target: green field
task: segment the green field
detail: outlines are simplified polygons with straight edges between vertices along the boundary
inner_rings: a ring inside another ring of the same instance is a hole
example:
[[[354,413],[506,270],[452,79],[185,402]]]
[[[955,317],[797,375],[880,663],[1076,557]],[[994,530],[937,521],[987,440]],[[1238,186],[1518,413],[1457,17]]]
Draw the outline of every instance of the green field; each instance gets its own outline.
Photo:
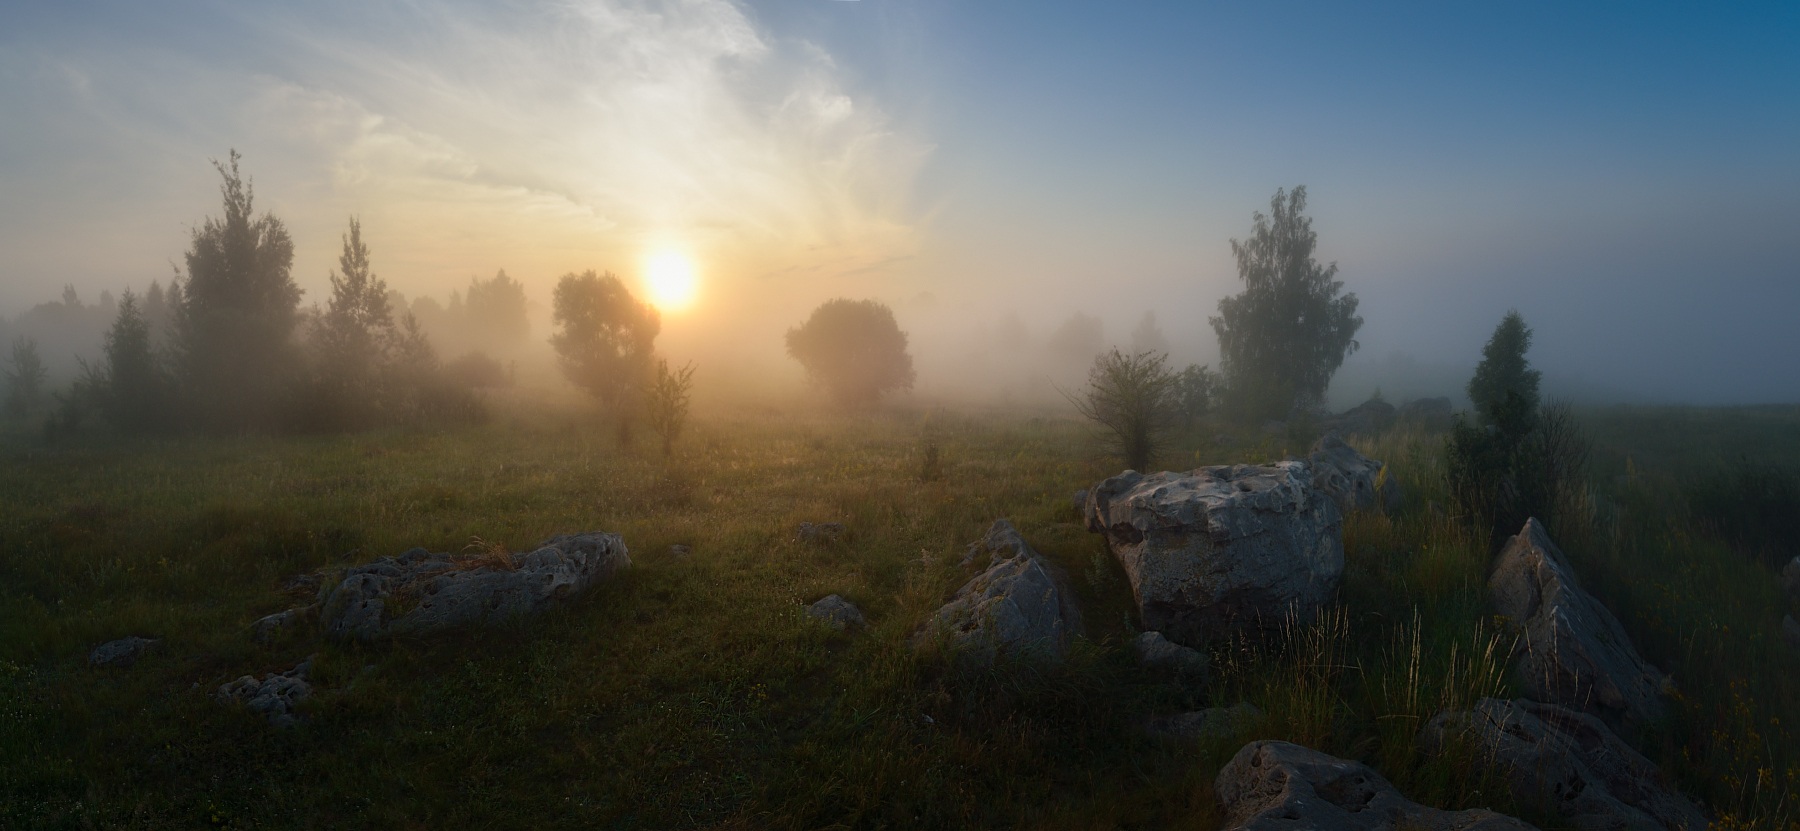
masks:
[[[1511,642],[1486,605],[1487,546],[1428,505],[1442,502],[1441,437],[1399,432],[1360,445],[1389,463],[1408,493],[1398,515],[1355,514],[1344,525],[1348,567],[1339,606],[1264,643],[1217,644],[1212,684],[1200,687],[1138,668],[1123,645],[1136,632],[1125,575],[1071,507],[1068,495],[1116,472],[1079,423],[1055,414],[944,410],[842,415],[773,410],[701,412],[670,460],[647,439],[628,451],[582,406],[503,403],[490,426],[322,437],[190,438],[137,442],[97,434],[49,447],[21,427],[0,448],[0,825],[9,828],[597,828],[1217,827],[1212,777],[1244,740],[1279,737],[1372,763],[1413,799],[1444,808],[1487,806],[1553,828],[1450,760],[1426,758],[1413,742],[1423,718],[1514,686],[1484,650]],[[1584,415],[1601,446],[1585,511],[1554,529],[1591,590],[1616,612],[1648,659],[1671,671],[1681,694],[1675,715],[1632,738],[1726,826],[1790,831],[1800,816],[1800,662],[1777,635],[1785,604],[1767,564],[1696,531],[1681,489],[1695,469],[1764,451],[1789,464],[1800,457],[1800,411],[1780,410],[1597,410]],[[363,646],[329,643],[306,631],[265,646],[248,636],[253,619],[304,602],[277,589],[286,577],[421,547],[459,552],[474,539],[523,552],[554,533],[617,531],[631,549],[635,566],[567,608],[505,628]],[[1069,572],[1083,604],[1088,636],[1060,668],[1009,665],[969,675],[911,653],[907,637],[967,576],[956,564],[963,549],[1002,516]],[[205,694],[239,675],[285,670],[318,652],[306,723],[286,731]],[[1269,715],[1237,738],[1201,746],[1161,743],[1141,730],[1148,716],[1250,700]],[[1174,469],[1303,453],[1305,439],[1238,430],[1233,445],[1213,445],[1219,424],[1188,431],[1162,461]],[[801,613],[801,606],[833,592],[857,602],[872,624],[863,634],[838,634]],[[130,671],[88,667],[90,648],[126,634],[165,639]],[[835,546],[795,541],[800,521],[845,523],[848,535]]]

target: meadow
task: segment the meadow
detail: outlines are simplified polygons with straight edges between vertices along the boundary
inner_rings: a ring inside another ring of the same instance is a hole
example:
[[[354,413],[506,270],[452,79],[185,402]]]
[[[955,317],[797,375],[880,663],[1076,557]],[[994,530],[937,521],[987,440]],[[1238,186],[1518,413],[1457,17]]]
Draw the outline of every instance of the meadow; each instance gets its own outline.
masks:
[[[96,434],[52,446],[20,429],[0,446],[0,825],[10,828],[911,828],[1216,828],[1212,783],[1218,769],[1247,739],[1282,738],[1371,763],[1413,799],[1443,808],[1490,807],[1553,829],[1454,757],[1426,757],[1414,737],[1432,713],[1517,689],[1503,660],[1513,637],[1486,605],[1487,543],[1443,509],[1442,436],[1406,430],[1355,442],[1403,483],[1405,507],[1346,519],[1346,579],[1336,606],[1265,641],[1215,644],[1210,685],[1139,668],[1124,645],[1136,632],[1129,585],[1101,538],[1084,530],[1069,494],[1117,472],[1082,424],[1059,412],[920,409],[849,415],[797,406],[702,410],[669,459],[646,437],[626,450],[580,402],[500,401],[487,426],[310,437],[182,438],[136,441]],[[1777,634],[1784,603],[1769,563],[1705,532],[1687,504],[1696,469],[1754,452],[1800,463],[1800,409],[1759,411],[1615,409],[1582,413],[1598,445],[1591,486],[1553,530],[1589,588],[1618,615],[1647,659],[1672,673],[1679,692],[1674,714],[1632,738],[1727,828],[1800,829],[1800,661]],[[551,534],[601,530],[623,534],[635,566],[571,605],[503,628],[363,645],[332,643],[304,630],[262,645],[246,629],[258,617],[309,601],[280,587],[291,576],[425,547],[442,552],[496,544],[524,552]],[[1066,664],[958,672],[907,647],[913,629],[968,576],[957,564],[965,547],[1002,516],[1071,574],[1088,630]],[[238,675],[285,670],[318,653],[305,723],[287,730],[205,695]],[[1304,452],[1311,438],[1200,423],[1181,434],[1160,467],[1269,461]],[[1243,701],[1268,714],[1229,739],[1179,745],[1145,735],[1149,717]],[[872,625],[863,633],[837,633],[802,613],[802,606],[834,592],[860,605]],[[126,634],[164,639],[132,670],[89,668],[90,648]],[[845,523],[838,543],[797,541],[800,521]]]

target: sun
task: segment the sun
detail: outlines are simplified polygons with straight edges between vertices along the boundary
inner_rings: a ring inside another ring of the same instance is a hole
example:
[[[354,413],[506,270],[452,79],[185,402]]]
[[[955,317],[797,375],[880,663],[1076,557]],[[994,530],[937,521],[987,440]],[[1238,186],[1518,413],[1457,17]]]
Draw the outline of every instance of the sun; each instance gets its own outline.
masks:
[[[644,274],[650,300],[658,309],[666,311],[679,311],[692,303],[697,292],[698,283],[691,260],[681,252],[663,251],[650,256],[646,262]]]

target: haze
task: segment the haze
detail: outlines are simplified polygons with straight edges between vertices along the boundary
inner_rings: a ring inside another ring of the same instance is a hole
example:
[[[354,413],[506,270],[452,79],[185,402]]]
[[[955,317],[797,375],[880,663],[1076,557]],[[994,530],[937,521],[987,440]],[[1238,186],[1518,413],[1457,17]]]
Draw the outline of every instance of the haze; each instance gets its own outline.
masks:
[[[780,335],[829,297],[872,298],[891,304],[918,357],[918,394],[996,399],[1047,389],[1019,379],[1051,333],[1077,311],[1101,318],[1106,341],[1122,344],[1150,310],[1179,361],[1217,362],[1208,316],[1239,287],[1229,246],[1279,187],[1307,186],[1321,260],[1335,260],[1367,323],[1331,394],[1340,407],[1386,383],[1389,396],[1458,394],[1490,329],[1512,307],[1531,323],[1547,391],[1592,402],[1753,403],[1800,400],[1792,318],[1800,292],[1800,6],[1446,9],[1239,5],[688,1],[664,3],[352,4],[15,4],[0,14],[0,317],[9,320],[73,286],[84,300],[169,279],[197,224],[220,209],[211,160],[240,150],[260,206],[289,223],[305,303],[323,302],[348,216],[359,215],[377,273],[402,294],[440,298],[500,269],[523,282],[540,318],[560,274],[612,270],[664,308],[662,350],[713,377],[799,380]],[[686,301],[651,284],[654,273],[693,285]]]

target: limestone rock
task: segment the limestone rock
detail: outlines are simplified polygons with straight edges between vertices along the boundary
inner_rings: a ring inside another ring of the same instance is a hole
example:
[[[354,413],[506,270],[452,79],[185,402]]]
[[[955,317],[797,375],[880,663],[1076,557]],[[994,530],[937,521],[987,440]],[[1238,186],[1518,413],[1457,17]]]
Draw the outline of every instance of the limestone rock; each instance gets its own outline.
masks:
[[[605,533],[554,536],[528,554],[503,557],[456,557],[415,548],[395,558],[384,557],[367,565],[346,570],[341,581],[331,590],[320,613],[328,637],[364,641],[389,634],[426,634],[461,626],[498,623],[511,618],[536,614],[553,603],[576,596],[631,564],[627,549],[618,535]]]
[[[1142,626],[1184,643],[1196,643],[1231,631],[1274,627],[1288,615],[1310,616],[1336,592],[1344,566],[1341,514],[1329,498],[1311,486],[1312,473],[1305,462],[1287,461],[1268,466],[1214,466],[1183,473],[1168,472],[1145,475],[1131,470],[1097,484],[1089,501],[1088,530],[1106,535],[1110,548],[1128,575],[1137,600]]]
[[[1071,497],[1071,504],[1074,508],[1077,514],[1081,514],[1085,513],[1088,500],[1088,489],[1079,489]]]
[[[1058,662],[1066,656],[1069,639],[1080,632],[1080,618],[1073,595],[1059,569],[1026,544],[1007,520],[998,520],[972,550],[987,550],[992,556],[989,566],[958,589],[953,598],[920,627],[911,640],[915,649],[944,638],[965,666],[987,666],[1001,656]]]
[[[246,675],[221,686],[213,695],[214,699],[223,703],[235,701],[244,703],[253,711],[265,715],[275,727],[288,727],[298,723],[298,718],[294,713],[297,705],[311,695],[312,689],[307,677],[315,659],[315,655],[307,658],[293,669],[283,673],[272,673],[259,680],[254,675]]]
[[[1313,473],[1312,486],[1327,494],[1344,514],[1361,509],[1377,508],[1390,513],[1400,510],[1402,496],[1401,489],[1395,479],[1383,475],[1386,466],[1381,462],[1367,457],[1335,436],[1327,434],[1319,439],[1308,459]]]
[[[1321,420],[1319,427],[1328,433],[1336,433],[1346,435],[1374,435],[1385,429],[1394,421],[1396,410],[1391,404],[1379,399],[1371,399],[1359,405],[1334,416]]]
[[[1513,701],[1485,698],[1471,711],[1445,711],[1428,722],[1421,736],[1424,746],[1442,748],[1449,741],[1464,740],[1475,751],[1476,765],[1495,769],[1505,777],[1516,800],[1562,816],[1583,831],[1704,831],[1708,820],[1692,802],[1669,785],[1656,766],[1620,739],[1599,718],[1558,706],[1521,699]]]
[[[1145,731],[1154,737],[1175,741],[1194,741],[1230,737],[1264,717],[1263,712],[1246,701],[1230,707],[1217,707],[1151,719]]]
[[[1160,632],[1148,631],[1140,634],[1132,642],[1132,648],[1142,666],[1171,669],[1183,675],[1205,677],[1208,673],[1210,658],[1206,653],[1168,641]]]
[[[1003,518],[995,521],[982,539],[970,544],[961,561],[961,566],[968,567],[975,564],[978,559],[984,555],[988,556],[991,563],[1022,556],[1038,556],[1034,549],[1030,547],[1009,520]]]
[[[257,641],[266,643],[274,639],[283,631],[296,628],[317,612],[319,608],[318,603],[310,606],[293,608],[260,618],[251,625],[252,638]]]
[[[841,631],[851,628],[860,629],[866,627],[866,621],[860,609],[837,594],[832,594],[806,607],[806,614],[823,621],[834,629]]]
[[[129,636],[102,644],[91,651],[88,662],[92,666],[109,666],[128,669],[135,665],[136,661],[146,652],[161,643],[161,639],[151,639],[134,636]]]
[[[1225,814],[1221,827],[1226,831],[1372,831],[1402,828],[1430,831],[1535,831],[1532,825],[1488,810],[1443,811],[1406,800],[1391,783],[1362,763],[1340,759],[1294,744],[1276,741],[1255,741],[1244,746],[1218,774],[1214,788]]]
[[[1660,695],[1667,682],[1663,675],[1640,657],[1620,623],[1604,606],[1577,586],[1573,571],[1542,525],[1533,517],[1507,544],[1498,558],[1488,586],[1495,609],[1523,630],[1516,663],[1526,694],[1535,700],[1553,703],[1607,717],[1639,722],[1660,717],[1666,710]]]

